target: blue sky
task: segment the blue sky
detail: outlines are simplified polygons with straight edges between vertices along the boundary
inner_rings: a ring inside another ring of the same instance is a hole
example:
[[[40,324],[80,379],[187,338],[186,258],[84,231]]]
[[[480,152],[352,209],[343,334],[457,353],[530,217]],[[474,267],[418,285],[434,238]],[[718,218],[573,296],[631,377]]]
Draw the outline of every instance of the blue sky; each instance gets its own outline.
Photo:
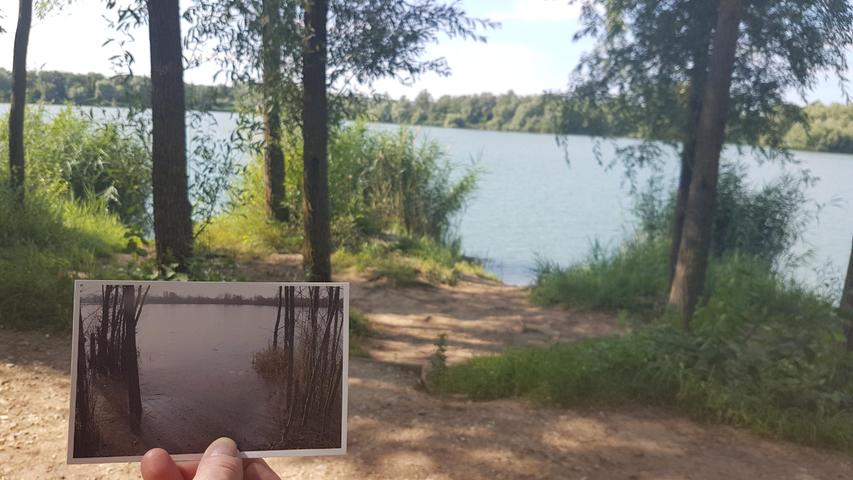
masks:
[[[571,38],[577,27],[578,7],[569,5],[567,0],[463,0],[462,4],[471,16],[491,19],[501,22],[500,28],[484,32],[488,38],[487,43],[444,39],[428,48],[426,56],[446,58],[452,70],[450,78],[427,74],[413,85],[404,85],[393,79],[381,80],[374,85],[375,91],[412,97],[425,88],[435,96],[444,94],[501,93],[513,89],[516,93],[531,94],[566,88],[570,74],[582,53],[590,48],[589,41],[573,42]],[[116,45],[101,46],[112,34],[103,15],[115,15],[104,10],[102,0],[78,0],[71,5],[43,20],[36,20],[32,30],[28,65],[29,69],[44,69],[112,74],[109,58],[120,51]],[[0,36],[0,67],[11,69],[17,2],[4,2],[1,24],[7,31]],[[835,79],[825,78],[805,97],[809,101],[842,101],[841,90]],[[136,58],[136,71],[142,73],[148,71],[147,32],[143,29],[135,33],[135,43],[129,48]],[[187,72],[185,80],[192,83],[212,84],[215,65],[205,65]],[[788,99],[802,103],[793,92]],[[849,58],[853,64],[853,51]]]

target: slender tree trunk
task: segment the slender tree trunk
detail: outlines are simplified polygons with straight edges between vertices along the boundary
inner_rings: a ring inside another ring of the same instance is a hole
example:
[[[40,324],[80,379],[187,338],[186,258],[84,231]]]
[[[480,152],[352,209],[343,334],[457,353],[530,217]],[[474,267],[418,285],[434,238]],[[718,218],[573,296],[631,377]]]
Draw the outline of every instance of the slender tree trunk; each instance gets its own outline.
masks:
[[[280,329],[280,325],[282,306],[282,295],[283,287],[279,285],[278,294],[278,302],[277,315],[273,335],[273,350],[277,349],[279,329]]]
[[[328,7],[328,0],[304,0],[304,10],[306,31],[303,43],[303,101],[302,122],[304,171],[303,180],[303,203],[304,225],[303,266],[309,281],[331,281],[330,248],[330,224],[327,147],[328,139],[328,113],[326,75],[327,38],[326,27]]]
[[[12,87],[11,104],[8,124],[10,179],[10,185],[20,203],[24,202],[25,182],[24,120],[25,112],[27,79],[26,62],[32,15],[33,0],[19,0],[19,11],[13,50]]]
[[[138,434],[140,432],[142,412],[136,341],[136,297],[134,287],[130,286],[123,286],[123,314],[125,326],[123,352],[123,368],[127,385],[129,418],[131,431]]]
[[[671,288],[679,251],[689,190],[693,172],[693,158],[695,154],[696,136],[702,105],[702,98],[704,94],[707,77],[708,47],[709,47],[711,31],[709,30],[701,48],[694,52],[694,64],[691,70],[690,75],[688,114],[688,123],[684,131],[683,145],[681,155],[680,173],[672,224],[670,254],[668,268],[668,287]]]
[[[152,120],[153,125],[152,172],[154,227],[158,261],[164,264],[175,260],[182,269],[192,254],[193,234],[192,230],[191,209],[188,196],[186,145],[185,108],[179,1],[148,0],[151,66]]]
[[[842,313],[847,316],[847,325],[845,326],[846,344],[847,351],[853,352],[853,248],[851,248],[851,256],[849,262],[844,288],[840,305]]]
[[[705,90],[697,133],[692,179],[690,185],[680,247],[668,303],[679,310],[685,327],[689,329],[689,323],[704,288],[716,202],[720,155],[724,140],[730,88],[738,39],[741,8],[741,0],[721,0],[709,64],[709,75]]]
[[[263,0],[262,41],[263,93],[263,113],[264,143],[263,152],[265,172],[265,199],[269,215],[277,220],[287,222],[290,216],[285,203],[285,161],[282,148],[281,105],[281,58],[282,54],[280,0]]]

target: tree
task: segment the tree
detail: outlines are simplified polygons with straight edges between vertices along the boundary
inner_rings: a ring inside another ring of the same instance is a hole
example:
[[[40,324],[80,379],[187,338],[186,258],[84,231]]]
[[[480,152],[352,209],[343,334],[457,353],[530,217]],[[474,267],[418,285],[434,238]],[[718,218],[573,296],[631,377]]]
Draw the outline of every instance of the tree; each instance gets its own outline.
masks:
[[[679,309],[686,328],[704,289],[706,272],[710,253],[712,228],[716,203],[720,156],[725,136],[726,119],[741,17],[741,0],[721,0],[712,45],[708,71],[695,139],[692,174],[685,212],[681,243],[670,293],[669,304]]]
[[[25,188],[24,121],[26,101],[26,90],[27,82],[26,61],[32,17],[33,0],[20,0],[17,25],[14,42],[13,59],[13,74],[12,95],[8,126],[9,130],[9,149],[10,183],[11,187],[16,193],[19,201],[23,203]]]
[[[842,313],[847,317],[847,325],[845,326],[846,344],[847,351],[853,351],[853,247],[852,249],[845,282],[840,305]]]
[[[192,254],[193,240],[191,209],[188,197],[185,112],[185,99],[183,77],[183,63],[180,28],[180,14],[178,1],[147,0],[151,66],[151,98],[153,137],[152,150],[152,174],[154,229],[158,260],[162,263],[174,261],[183,269]]]
[[[682,226],[691,180],[697,128],[708,71],[708,51],[717,20],[719,1],[683,0],[668,2],[645,0],[614,2],[603,0],[582,0],[581,28],[575,38],[588,36],[597,39],[597,47],[580,61],[563,108],[563,131],[572,131],[578,121],[585,121],[576,108],[606,106],[615,124],[629,126],[631,132],[646,140],[637,146],[617,146],[617,156],[631,176],[637,167],[660,164],[660,140],[680,145],[682,168],[673,219],[670,272],[674,272],[681,244]],[[784,95],[791,90],[803,93],[813,85],[818,76],[829,70],[843,80],[847,67],[846,50],[853,42],[853,6],[843,0],[816,2],[809,0],[751,0],[743,5],[741,15],[742,36],[736,51],[725,136],[731,142],[750,146],[766,158],[788,158],[784,147],[785,129],[779,126],[806,121],[800,109],[787,107]],[[582,95],[584,102],[575,101]]]
[[[263,150],[265,178],[265,197],[270,216],[280,221],[287,222],[289,215],[285,201],[285,161],[282,148],[281,101],[280,89],[282,82],[281,62],[282,50],[281,0],[263,0],[262,41],[263,73],[263,120],[264,142]]]
[[[303,216],[304,227],[303,266],[309,281],[331,281],[331,243],[328,180],[328,108],[326,71],[327,51],[327,26],[328,0],[304,0],[304,23],[306,30],[303,40],[302,80],[303,94],[302,123],[303,151]]]

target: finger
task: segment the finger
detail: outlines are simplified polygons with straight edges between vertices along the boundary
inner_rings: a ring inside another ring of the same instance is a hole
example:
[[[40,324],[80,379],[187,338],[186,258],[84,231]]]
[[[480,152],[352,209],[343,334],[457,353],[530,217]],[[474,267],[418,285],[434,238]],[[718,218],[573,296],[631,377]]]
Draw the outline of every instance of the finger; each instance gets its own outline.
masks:
[[[190,462],[177,462],[177,467],[181,472],[184,479],[188,480],[192,480],[195,476],[198,468],[199,462],[197,461],[192,461]]]
[[[244,460],[244,480],[281,480],[279,476],[272,469],[263,459]]]
[[[143,457],[140,465],[141,475],[144,480],[184,480],[184,477],[178,467],[165,450],[159,448],[155,448],[148,451]]]
[[[198,480],[243,480],[243,464],[240,458],[236,443],[229,438],[223,437],[216,440],[208,447],[199,463],[195,479]]]

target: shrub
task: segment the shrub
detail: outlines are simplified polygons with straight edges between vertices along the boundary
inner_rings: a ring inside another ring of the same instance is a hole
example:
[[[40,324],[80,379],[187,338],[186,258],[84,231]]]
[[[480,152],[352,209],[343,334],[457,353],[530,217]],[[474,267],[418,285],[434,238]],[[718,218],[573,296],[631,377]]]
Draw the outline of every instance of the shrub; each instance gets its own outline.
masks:
[[[587,259],[565,268],[546,261],[540,262],[531,295],[537,303],[548,305],[558,304],[591,309],[626,310],[645,317],[653,316],[666,299],[671,223],[675,195],[666,195],[658,180],[653,179],[636,197],[634,213],[638,221],[638,233],[619,248],[608,251],[596,243]],[[743,180],[746,176],[743,165],[730,164],[723,167],[720,178],[718,206],[713,229],[711,271],[706,289],[706,298],[714,293],[716,265],[733,265],[742,260],[761,264],[762,271],[778,265],[815,218],[816,209],[809,209],[803,189],[813,180],[807,176],[784,175],[754,190]]]
[[[150,222],[147,206],[151,192],[151,168],[150,157],[144,145],[132,136],[124,134],[118,125],[110,123],[99,123],[69,106],[50,118],[43,107],[28,109],[25,128],[25,146],[27,154],[27,180],[31,189],[48,189],[69,192],[75,199],[87,201],[95,199],[102,199],[110,211],[116,213],[126,225],[135,227],[140,232],[149,226]],[[8,154],[8,114],[0,122],[0,157],[5,158]]]
[[[499,355],[477,358],[452,366],[434,380],[437,392],[462,393],[481,400],[515,396],[523,396],[564,406],[660,405],[672,407],[697,418],[727,423],[803,443],[825,445],[853,452],[853,356],[843,350],[840,322],[828,301],[790,282],[783,281],[762,263],[732,261],[719,268],[715,293],[696,315],[693,332],[687,334],[666,319],[622,336],[599,338],[552,346],[511,349]]]

